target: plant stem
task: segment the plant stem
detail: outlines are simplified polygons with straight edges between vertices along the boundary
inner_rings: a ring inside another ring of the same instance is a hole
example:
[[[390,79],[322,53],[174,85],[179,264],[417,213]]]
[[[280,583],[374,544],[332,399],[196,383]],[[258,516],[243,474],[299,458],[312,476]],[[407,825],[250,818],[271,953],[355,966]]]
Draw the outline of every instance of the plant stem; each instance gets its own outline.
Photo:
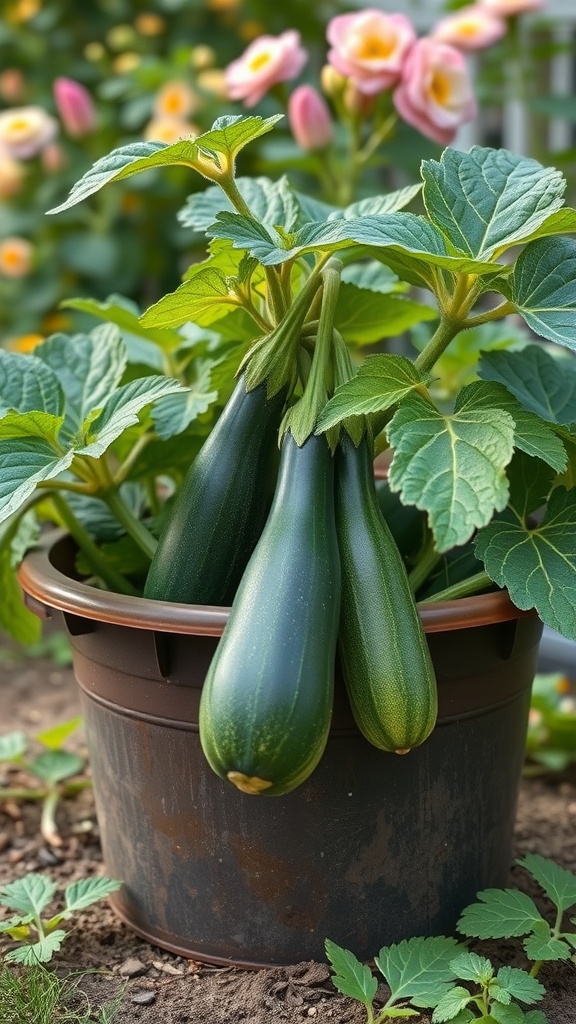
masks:
[[[438,326],[433,336],[416,359],[414,364],[417,370],[421,373],[426,373],[430,371],[438,359],[462,328],[462,322],[450,318],[444,315],[441,318]]]
[[[6,787],[8,788],[0,788],[0,801],[10,800],[19,801],[32,801],[41,800],[46,797],[48,790],[44,788],[31,789]]]
[[[54,786],[49,789],[46,797],[43,803],[40,827],[41,834],[49,846],[62,846],[62,840],[58,832],[55,817],[56,811],[60,797],[60,793],[57,787]]]
[[[125,528],[127,532],[147,556],[152,559],[157,547],[157,542],[150,532],[139,519],[135,516],[116,491],[109,490],[102,494],[102,498],[119,521]]]
[[[468,329],[499,319],[516,312],[516,306],[511,302],[504,302],[488,311],[479,315],[467,318],[463,324],[462,329]]]
[[[85,528],[76,517],[63,497],[55,492],[52,496],[52,502],[59,517],[88,560],[95,574],[100,577],[111,590],[137,597],[138,592],[134,586],[120,573],[109,564]]]
[[[424,545],[421,557],[418,560],[409,574],[409,583],[413,593],[416,593],[421,586],[442,557],[435,547],[433,534],[429,531],[429,535]]]
[[[113,482],[115,486],[119,486],[125,480],[133,466],[142,452],[152,440],[152,435],[147,433],[141,436],[132,447],[130,453],[126,458],[119,466],[113,476]]]
[[[425,604],[456,599],[471,595],[485,589],[493,584],[493,582],[486,572],[482,571],[466,579],[453,584],[441,591],[425,599],[420,603]]]

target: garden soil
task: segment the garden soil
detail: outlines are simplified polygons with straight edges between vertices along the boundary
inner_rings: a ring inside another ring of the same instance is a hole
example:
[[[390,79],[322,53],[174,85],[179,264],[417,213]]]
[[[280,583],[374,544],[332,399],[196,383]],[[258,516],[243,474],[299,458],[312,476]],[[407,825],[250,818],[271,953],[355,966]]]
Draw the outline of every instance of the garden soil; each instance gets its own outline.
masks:
[[[256,971],[211,967],[168,954],[133,935],[113,914],[105,902],[82,912],[73,931],[51,963],[61,976],[83,971],[77,984],[95,1007],[123,995],[114,1024],[291,1024],[313,1021],[322,1024],[364,1024],[366,1017],[363,1007],[334,990],[326,963],[303,963],[290,967]],[[63,846],[48,848],[39,835],[39,808],[33,804],[0,804],[0,885],[33,870],[46,873],[63,886],[72,880],[104,872],[91,791],[65,803],[58,814]],[[32,734],[78,715],[78,697],[70,669],[58,667],[52,660],[24,658],[0,648],[0,732],[18,728]],[[516,856],[535,852],[554,859],[569,870],[576,870],[576,775],[553,779],[525,779],[522,784],[516,830]],[[551,1024],[576,1024],[576,964],[570,962],[543,968],[539,976],[548,993],[541,1005]],[[496,963],[524,966],[520,941],[480,942],[473,947]],[[519,867],[512,867],[510,882],[539,899],[538,892]],[[24,781],[0,764],[4,784]],[[83,738],[78,734],[69,744],[81,750]],[[417,1024],[428,1024],[428,1016],[413,1018]]]

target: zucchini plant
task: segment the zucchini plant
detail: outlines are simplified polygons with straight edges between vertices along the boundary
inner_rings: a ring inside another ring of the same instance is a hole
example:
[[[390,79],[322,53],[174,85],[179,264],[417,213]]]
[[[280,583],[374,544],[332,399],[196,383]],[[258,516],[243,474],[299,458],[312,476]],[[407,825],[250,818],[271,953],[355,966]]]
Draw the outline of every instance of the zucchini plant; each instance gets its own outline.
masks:
[[[421,162],[421,183],[339,208],[297,192],[287,179],[237,177],[236,162],[245,146],[274,128],[277,117],[221,117],[206,134],[172,143],[142,142],[119,148],[93,165],[54,213],[67,210],[107,185],[142,172],[182,165],[208,182],[181,211],[182,224],[206,235],[206,259],[187,268],[181,285],[142,313],[120,296],[67,301],[83,318],[84,334],[50,336],[29,355],[0,350],[0,578],[6,599],[0,606],[0,625],[26,640],[31,620],[19,601],[14,566],[44,520],[66,527],[78,544],[78,570],[96,586],[162,601],[232,604],[229,622],[210,671],[201,711],[201,737],[209,763],[242,791],[267,795],[286,792],[305,779],[321,756],[330,715],[336,643],[356,720],[367,740],[386,751],[405,752],[427,739],[436,716],[435,680],[416,606],[505,588],[519,610],[533,609],[552,628],[576,640],[576,241],[576,212],[563,204],[566,184],[560,171],[503,150],[475,147]],[[389,477],[379,499],[371,479],[374,456],[386,457]],[[402,353],[387,351],[387,339],[409,336]]]

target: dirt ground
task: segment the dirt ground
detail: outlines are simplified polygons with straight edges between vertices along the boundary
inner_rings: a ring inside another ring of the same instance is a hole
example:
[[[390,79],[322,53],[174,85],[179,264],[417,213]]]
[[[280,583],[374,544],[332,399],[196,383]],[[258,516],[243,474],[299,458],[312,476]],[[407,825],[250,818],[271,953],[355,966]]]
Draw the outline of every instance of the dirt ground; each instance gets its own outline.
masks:
[[[60,972],[89,970],[80,985],[94,1005],[103,1004],[123,992],[122,1006],[114,1020],[120,1024],[269,1024],[299,1024],[308,1019],[327,1024],[365,1024],[365,1009],[333,989],[327,964],[311,963],[254,972],[197,964],[169,954],[136,938],[103,902],[82,913],[75,928],[52,964]],[[58,817],[64,844],[57,850],[47,847],[38,833],[40,810],[35,804],[0,805],[0,885],[31,871],[43,871],[63,885],[74,879],[103,872],[92,794],[88,791],[63,806]],[[24,659],[0,649],[0,732],[21,729],[30,734],[69,719],[78,713],[78,699],[71,671],[46,658]],[[552,858],[570,870],[576,870],[576,775],[559,779],[530,779],[522,782],[516,830],[516,856],[533,851]],[[540,979],[549,992],[541,1005],[551,1024],[576,1024],[576,965],[570,962],[542,969]],[[519,940],[479,943],[475,948],[498,964],[525,965]],[[512,868],[510,883],[537,897],[521,869]],[[2,784],[14,784],[16,777],[0,765]],[[73,742],[81,749],[81,734]],[[429,1017],[411,1018],[423,1024]]]

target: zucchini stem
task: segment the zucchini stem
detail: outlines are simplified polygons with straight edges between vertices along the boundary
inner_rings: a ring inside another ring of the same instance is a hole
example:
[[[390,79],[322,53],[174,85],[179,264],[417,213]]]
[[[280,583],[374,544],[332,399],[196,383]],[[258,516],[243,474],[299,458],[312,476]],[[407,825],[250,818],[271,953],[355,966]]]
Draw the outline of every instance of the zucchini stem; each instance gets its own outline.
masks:
[[[76,517],[65,499],[59,493],[53,493],[51,497],[56,513],[87,559],[94,573],[113,591],[137,597],[138,592],[128,579],[111,566],[97,546],[88,532]]]
[[[457,599],[463,597],[472,595],[493,585],[493,582],[486,572],[482,571],[462,581],[455,583],[441,591],[425,599],[418,603],[426,604]]]

